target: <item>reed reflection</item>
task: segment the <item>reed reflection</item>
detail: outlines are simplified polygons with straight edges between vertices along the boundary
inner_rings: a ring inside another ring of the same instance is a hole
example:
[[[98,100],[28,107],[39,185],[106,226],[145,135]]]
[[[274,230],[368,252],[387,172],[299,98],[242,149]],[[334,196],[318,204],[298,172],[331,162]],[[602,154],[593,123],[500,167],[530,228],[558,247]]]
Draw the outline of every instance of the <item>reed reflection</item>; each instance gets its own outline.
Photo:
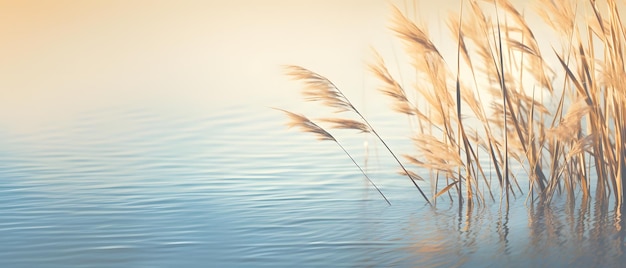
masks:
[[[424,215],[434,222],[434,228],[427,233],[419,232],[414,228],[420,228],[421,219],[415,219],[411,223],[411,228],[407,228],[407,234],[413,242],[403,249],[410,255],[415,257],[415,264],[424,267],[460,267],[467,263],[469,257],[466,251],[473,252],[477,248],[476,237],[479,232],[474,232],[473,223],[479,217],[469,217],[463,212],[471,214],[471,209],[465,210],[459,207],[457,217],[451,217],[455,209],[443,210],[436,209],[428,212]],[[444,259],[440,256],[449,256]]]
[[[415,230],[420,226],[418,221],[413,223],[411,228],[406,229],[414,232],[411,236],[414,242],[404,249],[414,256],[420,267],[454,267],[508,263],[514,266],[547,266],[552,265],[574,267],[618,267],[626,260],[625,249],[626,228],[625,209],[618,206],[609,206],[611,199],[600,196],[592,198],[586,198],[578,203],[566,197],[550,205],[534,204],[527,207],[526,231],[523,222],[518,222],[519,215],[512,215],[506,206],[494,209],[482,206],[473,206],[438,208],[428,215],[435,223],[436,228],[426,234]]]

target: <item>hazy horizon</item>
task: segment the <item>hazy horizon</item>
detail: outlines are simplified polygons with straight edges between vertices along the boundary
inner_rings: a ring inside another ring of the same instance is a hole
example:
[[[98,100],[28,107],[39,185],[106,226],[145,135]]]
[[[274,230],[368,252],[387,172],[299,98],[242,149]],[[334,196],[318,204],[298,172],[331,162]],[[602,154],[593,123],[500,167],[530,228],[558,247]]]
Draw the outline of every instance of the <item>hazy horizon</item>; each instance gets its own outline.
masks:
[[[446,39],[445,18],[447,10],[458,8],[458,1],[421,1],[415,6],[409,1],[325,1],[307,2],[278,0],[260,3],[253,1],[101,1],[64,1],[0,1],[0,33],[4,41],[0,42],[0,116],[0,123],[8,129],[29,128],[48,122],[68,120],[84,111],[128,106],[158,107],[209,113],[212,109],[253,100],[263,106],[279,106],[300,100],[295,87],[282,74],[280,65],[289,64],[301,65],[329,76],[348,90],[371,90],[376,86],[368,81],[365,63],[372,58],[370,48],[377,48],[392,62],[403,54],[389,29],[392,3],[404,10],[418,9],[418,16],[432,27],[441,28]]]

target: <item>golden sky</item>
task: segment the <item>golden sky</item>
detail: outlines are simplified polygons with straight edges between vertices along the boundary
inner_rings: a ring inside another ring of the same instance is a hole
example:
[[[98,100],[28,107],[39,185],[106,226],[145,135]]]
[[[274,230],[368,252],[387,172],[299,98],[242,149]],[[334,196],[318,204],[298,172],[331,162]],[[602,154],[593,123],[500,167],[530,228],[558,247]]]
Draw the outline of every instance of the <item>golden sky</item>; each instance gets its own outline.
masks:
[[[184,0],[180,1],[158,0],[0,0],[0,126],[15,123],[31,124],[70,117],[83,111],[119,106],[160,106],[185,109],[190,107],[209,112],[211,107],[241,102],[245,103],[247,99],[266,100],[265,106],[280,106],[280,102],[301,101],[292,86],[282,74],[280,66],[286,64],[298,64],[325,74],[348,87],[363,88],[366,60],[371,59],[370,47],[401,53],[400,48],[393,48],[393,36],[388,29],[391,2],[403,9],[412,9],[411,1],[350,0],[332,1],[297,1],[287,0],[253,1],[249,0],[219,1]],[[434,20],[459,3],[455,0],[423,1],[418,5],[419,13]]]

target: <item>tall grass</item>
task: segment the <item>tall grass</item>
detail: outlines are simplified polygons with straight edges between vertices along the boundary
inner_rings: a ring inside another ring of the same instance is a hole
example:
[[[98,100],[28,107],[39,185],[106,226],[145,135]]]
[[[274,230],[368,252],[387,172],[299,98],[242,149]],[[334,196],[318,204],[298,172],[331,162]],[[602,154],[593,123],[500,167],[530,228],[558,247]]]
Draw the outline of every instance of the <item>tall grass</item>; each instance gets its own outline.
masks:
[[[478,205],[498,200],[507,207],[510,198],[526,196],[529,203],[549,204],[556,193],[564,193],[573,199],[577,194],[587,201],[593,188],[597,198],[613,198],[620,208],[624,202],[626,173],[626,65],[626,30],[620,16],[618,5],[614,0],[596,1],[535,0],[535,12],[561,41],[557,44],[540,43],[522,12],[506,0],[483,1],[460,0],[461,13],[450,15],[447,23],[457,50],[456,57],[446,59],[425,29],[393,6],[392,30],[405,45],[406,56],[414,70],[413,86],[404,85],[391,73],[382,57],[378,53],[368,69],[380,80],[380,92],[392,100],[394,111],[414,119],[419,126],[411,138],[415,145],[414,154],[402,155],[404,161],[400,161],[371,124],[330,80],[312,71],[296,66],[287,67],[288,75],[305,83],[304,97],[332,108],[337,112],[337,118],[324,120],[331,125],[322,131],[344,128],[370,133],[380,140],[428,203],[447,193],[456,198],[459,204]],[[433,192],[429,200],[415,180],[429,182]],[[417,176],[425,173],[408,170],[407,165],[432,171],[430,181]],[[360,120],[345,119],[342,113],[355,113]],[[525,173],[521,175],[512,168],[513,164],[522,167]],[[519,176],[528,177],[526,186],[520,184]],[[490,183],[490,176],[497,178],[497,183]]]

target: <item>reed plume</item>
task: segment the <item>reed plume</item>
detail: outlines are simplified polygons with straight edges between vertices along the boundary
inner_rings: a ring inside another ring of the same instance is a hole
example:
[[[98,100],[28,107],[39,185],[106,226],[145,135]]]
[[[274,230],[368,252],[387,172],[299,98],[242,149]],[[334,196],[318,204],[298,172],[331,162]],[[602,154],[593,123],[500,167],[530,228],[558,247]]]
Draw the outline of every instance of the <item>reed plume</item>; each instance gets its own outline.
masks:
[[[321,102],[325,105],[334,109],[336,113],[350,111],[358,115],[362,122],[358,122],[350,119],[325,119],[333,124],[335,128],[341,128],[356,129],[362,132],[372,133],[384,146],[400,166],[404,173],[410,180],[427,203],[431,205],[430,201],[416,182],[409,172],[390,148],[387,144],[371,125],[367,119],[359,112],[343,93],[340,89],[335,86],[332,82],[323,76],[304,68],[297,66],[286,66],[287,74],[293,77],[294,79],[303,81],[305,84],[303,94],[307,100]]]
[[[587,199],[593,188],[600,197],[615,196],[616,207],[622,207],[626,190],[626,86],[626,28],[621,20],[619,4],[614,0],[596,1],[536,0],[535,11],[560,39],[559,45],[553,44],[546,50],[521,11],[508,0],[479,1],[460,0],[460,14],[448,17],[447,24],[456,44],[456,58],[443,54],[426,29],[410,19],[396,7],[392,7],[392,30],[405,46],[406,59],[411,65],[414,85],[407,86],[397,80],[380,54],[374,51],[374,62],[368,65],[370,71],[381,83],[378,90],[391,100],[393,111],[416,119],[420,127],[412,137],[415,147],[414,153],[404,154],[404,160],[422,170],[432,170],[431,185],[433,200],[455,189],[459,204],[484,204],[499,189],[502,202],[508,205],[508,199],[526,191],[528,200],[549,204],[554,196],[563,190],[571,197],[578,188]],[[325,77],[301,67],[289,66],[288,75],[305,83],[303,94],[307,100],[319,102],[339,114],[347,112],[357,115],[358,120],[343,117],[323,119],[331,128],[350,129],[376,136],[403,169],[402,174],[410,178],[426,201],[430,203],[415,181],[423,179],[421,173],[408,170],[370,124],[339,89]],[[520,184],[520,171],[526,173],[528,185],[525,191]],[[313,128],[304,131],[318,133],[323,140],[326,130]],[[489,183],[494,176],[498,183]]]

